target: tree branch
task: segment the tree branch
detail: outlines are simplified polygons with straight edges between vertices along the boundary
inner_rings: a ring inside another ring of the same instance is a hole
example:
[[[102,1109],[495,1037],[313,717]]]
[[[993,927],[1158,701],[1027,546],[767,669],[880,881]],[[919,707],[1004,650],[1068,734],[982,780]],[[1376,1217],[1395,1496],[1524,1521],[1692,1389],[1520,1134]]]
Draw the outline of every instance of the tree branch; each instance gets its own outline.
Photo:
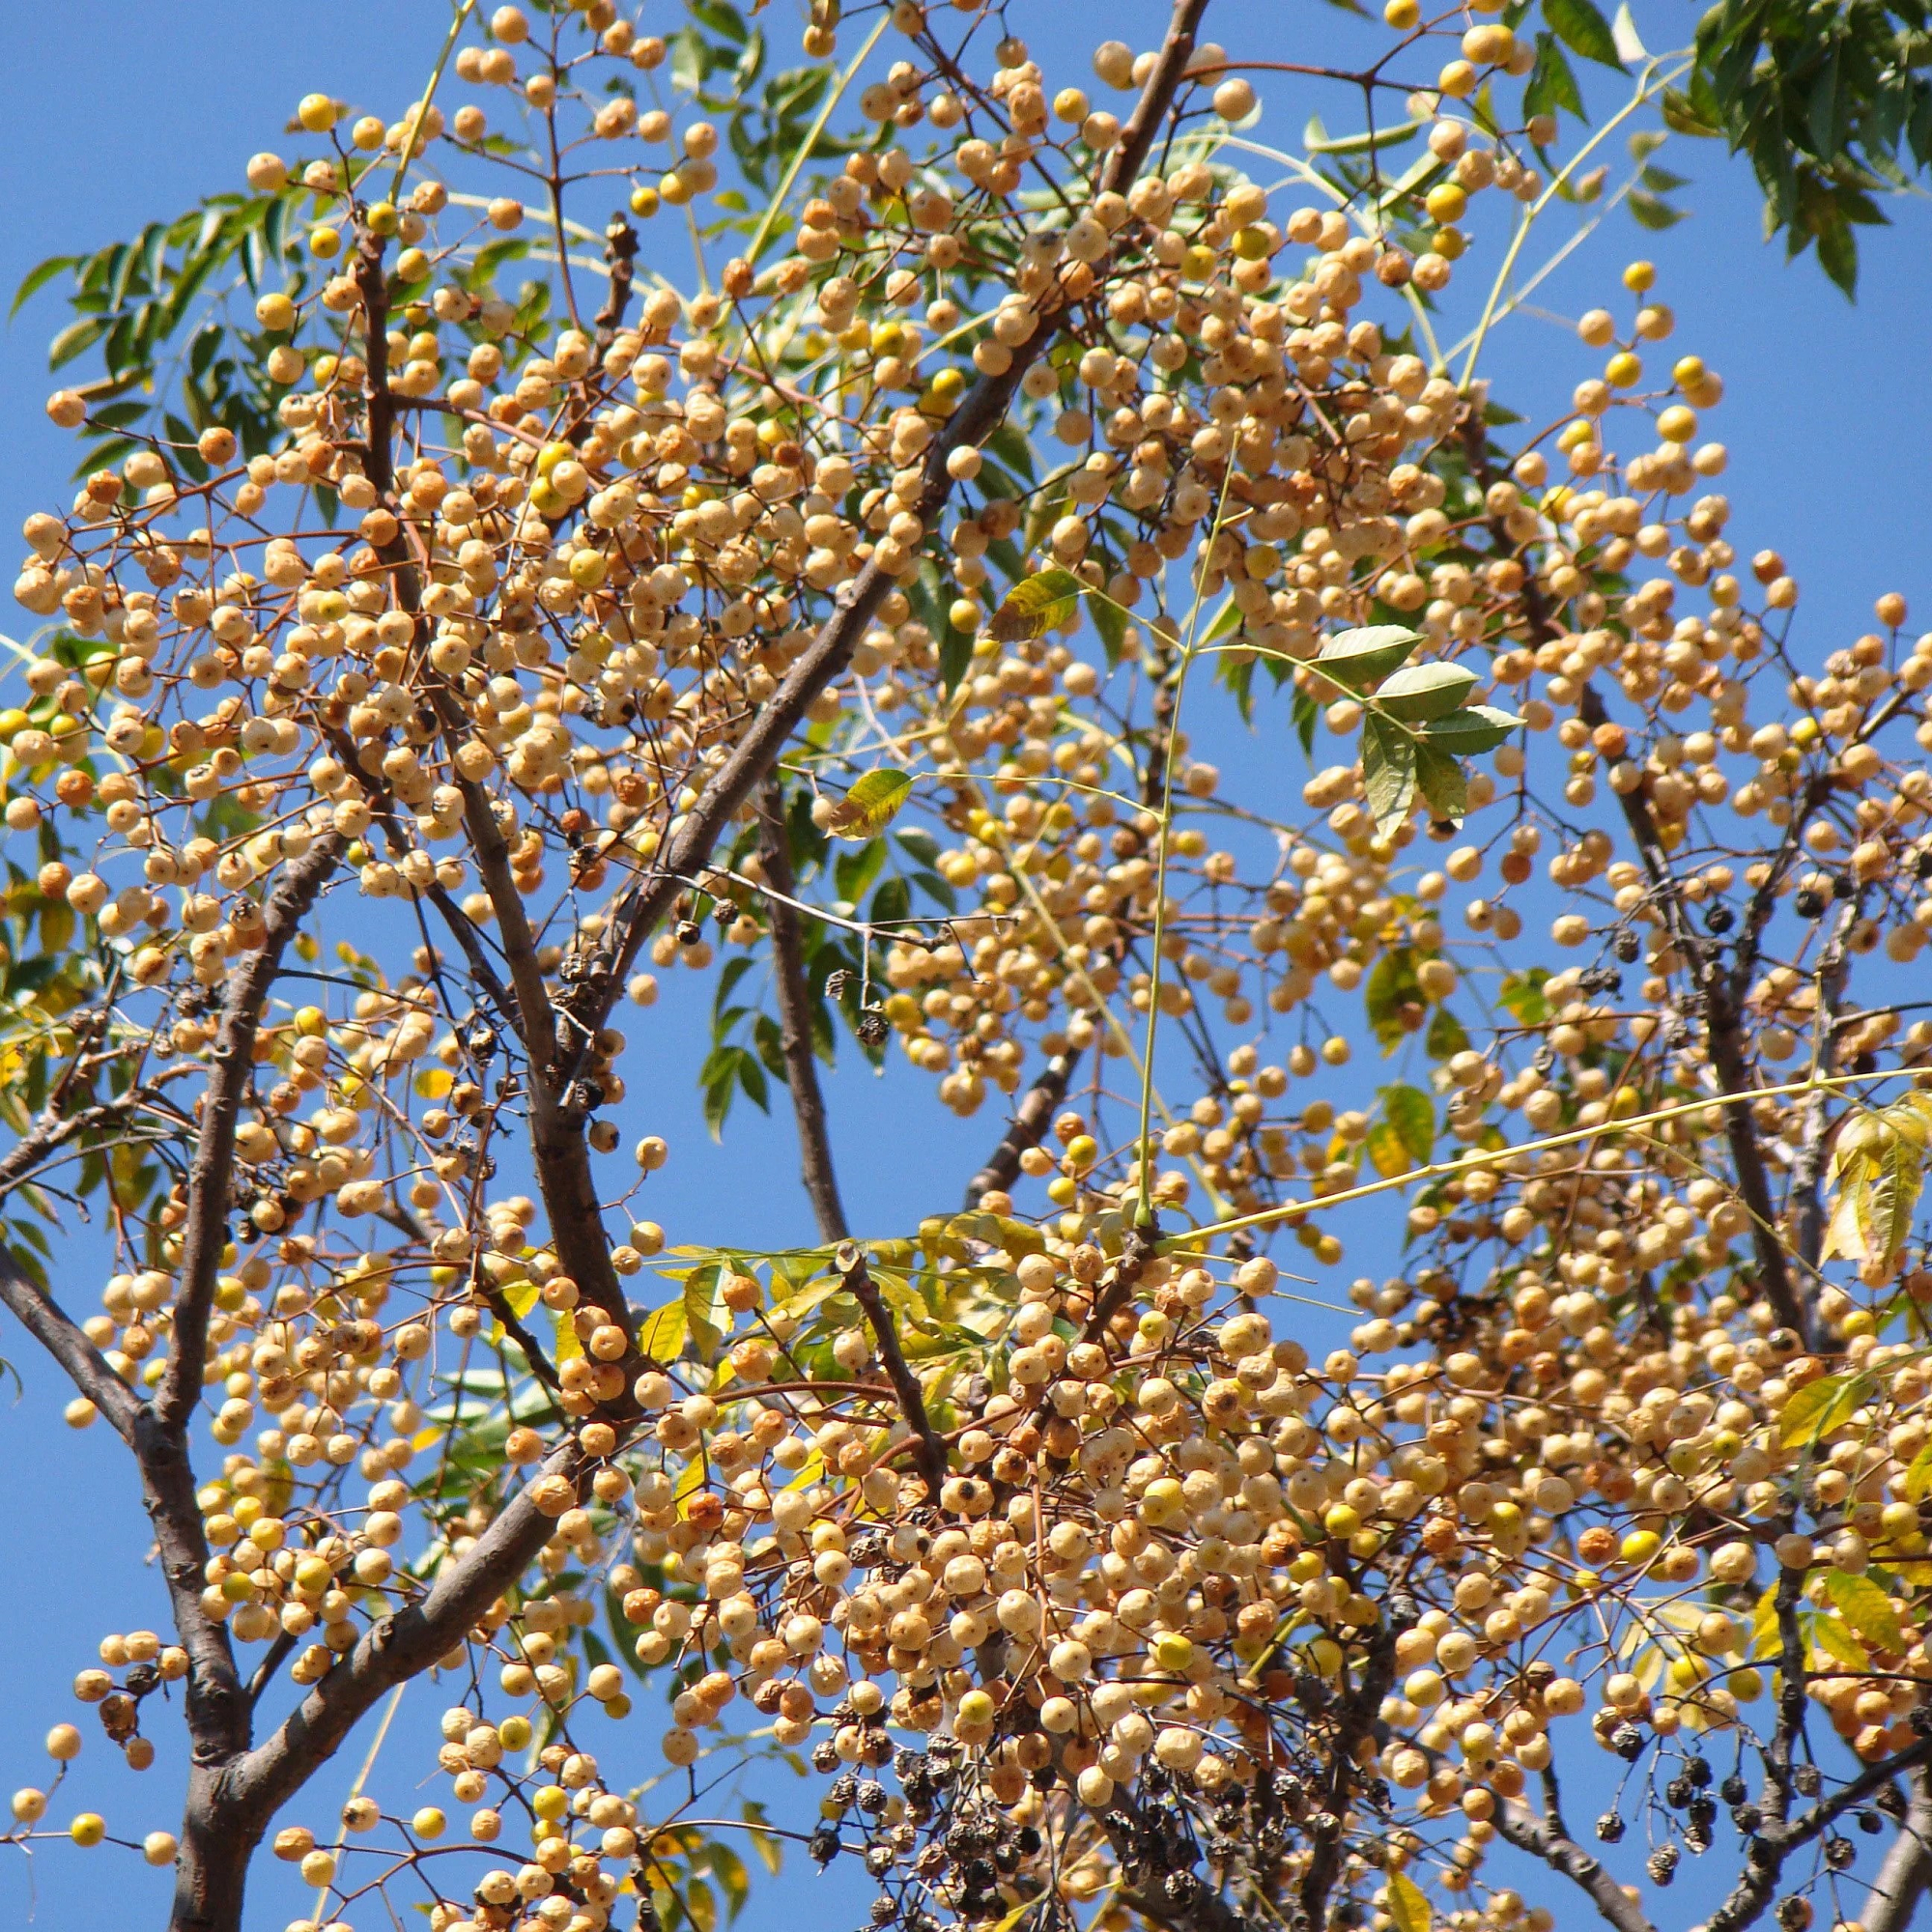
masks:
[[[183,1435],[200,1398],[210,1316],[220,1254],[226,1242],[238,1119],[253,1080],[253,1044],[285,950],[341,856],[341,840],[332,834],[320,838],[302,857],[290,863],[263,908],[267,934],[230,983],[213,1052],[213,1069],[203,1099],[196,1151],[189,1172],[187,1211],[169,1354],[154,1406],[156,1422],[169,1434]]]
[[[11,1253],[0,1246],[0,1298],[32,1336],[49,1352],[78,1389],[129,1444],[133,1443],[136,1418],[143,1405],[115,1373],[80,1328],[50,1296],[39,1289],[20,1268]]]
[[[854,1295],[873,1333],[887,1375],[915,1440],[915,1461],[925,1482],[930,1499],[937,1503],[949,1463],[946,1447],[927,1416],[921,1382],[904,1358],[892,1319],[875,1283],[871,1281],[863,1251],[847,1241],[838,1248],[835,1264],[847,1290]]]
[[[768,779],[759,795],[760,853],[765,873],[775,890],[768,902],[781,1045],[800,1150],[803,1184],[812,1205],[821,1236],[828,1242],[841,1241],[850,1234],[838,1186],[823,1098],[811,1038],[811,1012],[805,970],[802,919],[792,901],[796,894],[781,785]]]
[[[1911,1801],[1894,1841],[1885,1859],[1859,1917],[1866,1932],[1905,1932],[1932,1877],[1932,1788],[1923,1773],[1913,1780]]]
[[[1500,1804],[1494,1818],[1499,1833],[1514,1847],[1539,1859],[1583,1889],[1604,1918],[1622,1932],[1655,1932],[1643,1911],[1596,1857],[1517,1801],[1508,1799]]]
[[[204,1927],[240,1925],[243,1881],[251,1856],[276,1812],[335,1751],[361,1717],[393,1686],[423,1672],[457,1643],[498,1595],[532,1562],[554,1529],[554,1521],[535,1507],[528,1485],[505,1505],[464,1557],[444,1565],[425,1598],[379,1621],[264,1743],[219,1766],[198,1766],[191,1778],[180,1854],[171,1932],[201,1932]],[[578,1454],[574,1443],[552,1457],[538,1473],[575,1475]]]
[[[1019,1175],[1021,1156],[1044,1138],[1054,1111],[1064,1099],[1078,1056],[1069,1051],[1052,1056],[1019,1102],[1007,1132],[982,1168],[972,1177],[965,1189],[964,1207],[970,1211],[979,1208],[981,1196],[992,1191],[1009,1191]]]

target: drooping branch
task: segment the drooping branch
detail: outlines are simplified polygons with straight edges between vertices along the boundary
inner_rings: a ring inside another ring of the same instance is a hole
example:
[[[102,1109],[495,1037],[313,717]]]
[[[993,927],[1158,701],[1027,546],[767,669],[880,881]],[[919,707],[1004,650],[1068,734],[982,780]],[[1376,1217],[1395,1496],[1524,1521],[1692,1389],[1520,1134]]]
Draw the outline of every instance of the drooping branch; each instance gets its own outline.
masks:
[[[837,1182],[823,1096],[811,1037],[811,1011],[804,959],[803,922],[793,902],[796,893],[781,786],[768,780],[759,795],[760,855],[766,876],[775,890],[768,902],[781,1048],[799,1143],[803,1184],[812,1205],[820,1234],[826,1241],[843,1241],[849,1232]]]
[[[183,1435],[200,1398],[210,1316],[220,1254],[226,1242],[237,1126],[253,1076],[253,1051],[261,1020],[286,949],[341,857],[342,840],[329,833],[289,865],[263,907],[264,938],[230,982],[212,1053],[212,1073],[203,1098],[196,1149],[189,1172],[187,1208],[170,1350],[154,1405],[156,1421],[168,1434]]]
[[[1500,1804],[1494,1818],[1498,1832],[1511,1845],[1540,1860],[1585,1891],[1602,1917],[1621,1932],[1655,1932],[1640,1907],[1596,1857],[1563,1833],[1553,1822],[1536,1814],[1519,1801],[1507,1799]]]
[[[932,1500],[937,1501],[945,1479],[948,1463],[947,1448],[929,1420],[920,1380],[904,1357],[894,1323],[876,1284],[871,1280],[863,1252],[851,1242],[840,1244],[835,1265],[866,1317],[901,1410],[913,1435],[915,1461]]]
[[[964,1206],[969,1211],[978,1208],[983,1194],[1009,1191],[1018,1177],[1022,1155],[1041,1143],[1056,1109],[1064,1099],[1077,1059],[1073,1053],[1065,1052],[1051,1057],[1018,1103],[1007,1132],[986,1162],[966,1184]]]

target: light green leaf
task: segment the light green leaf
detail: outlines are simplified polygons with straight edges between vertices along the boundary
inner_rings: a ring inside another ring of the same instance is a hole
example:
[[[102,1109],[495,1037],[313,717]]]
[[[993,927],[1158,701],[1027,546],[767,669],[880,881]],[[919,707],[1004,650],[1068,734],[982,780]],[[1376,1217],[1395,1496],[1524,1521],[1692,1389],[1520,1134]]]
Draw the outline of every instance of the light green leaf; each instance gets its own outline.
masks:
[[[1371,713],[1363,720],[1362,775],[1365,791],[1378,833],[1386,835],[1404,822],[1416,794],[1416,741],[1405,731]]]
[[[1051,568],[1018,582],[997,609],[988,627],[989,636],[1002,643],[1038,639],[1070,617],[1087,586],[1069,571],[1062,568]]]
[[[1899,1621],[1884,1589],[1868,1576],[1851,1574],[1834,1568],[1825,1575],[1826,1589],[1847,1625],[1867,1643],[1893,1654],[1904,1651],[1905,1641]]]
[[[1835,1619],[1812,1613],[1806,1627],[1815,1650],[1839,1664],[1856,1671],[1863,1671],[1869,1668],[1870,1660],[1864,1648],[1852,1634],[1848,1628]]]
[[[1437,661],[1397,668],[1378,689],[1374,697],[1378,708],[1404,722],[1424,722],[1443,718],[1459,709],[1478,681],[1475,673],[1463,665]]]
[[[1784,1406],[1780,1423],[1780,1439],[1785,1447],[1800,1447],[1818,1442],[1849,1418],[1865,1399],[1868,1378],[1858,1371],[1822,1378],[1799,1390]]]
[[[1404,1873],[1397,1872],[1390,1875],[1388,1882],[1388,1908],[1397,1932],[1432,1932],[1433,1917],[1427,1898],[1416,1884]]]
[[[1467,784],[1462,766],[1456,757],[1424,740],[1416,746],[1417,775],[1419,784],[1434,815],[1439,819],[1460,823],[1467,810]]]
[[[865,774],[852,786],[832,812],[830,829],[839,838],[861,842],[873,838],[885,829],[911,794],[914,781],[909,773],[891,769],[880,769]]]
[[[681,1354],[689,1331],[684,1302],[680,1299],[659,1309],[646,1320],[639,1333],[639,1352],[662,1364],[672,1362]]]
[[[1359,692],[1403,666],[1420,640],[1419,634],[1398,626],[1377,626],[1347,631],[1329,639],[1314,663],[1321,673],[1345,689]]]
[[[1428,741],[1442,752],[1459,756],[1474,755],[1492,750],[1522,725],[1523,721],[1513,714],[1486,705],[1475,705],[1432,722],[1425,730]]]
[[[1425,1165],[1433,1153],[1436,1132],[1434,1104],[1429,1094],[1412,1085],[1395,1084],[1384,1089],[1381,1095],[1385,1120],[1398,1135],[1413,1165]]]

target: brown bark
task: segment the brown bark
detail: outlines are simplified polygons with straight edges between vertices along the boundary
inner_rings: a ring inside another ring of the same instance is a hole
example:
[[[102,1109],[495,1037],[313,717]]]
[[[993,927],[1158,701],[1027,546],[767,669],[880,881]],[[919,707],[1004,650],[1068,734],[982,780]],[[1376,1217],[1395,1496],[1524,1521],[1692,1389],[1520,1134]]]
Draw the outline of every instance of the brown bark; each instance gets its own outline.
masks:
[[[813,1208],[820,1235],[828,1243],[843,1240],[849,1232],[836,1176],[823,1094],[811,1039],[811,1010],[805,970],[802,918],[793,902],[796,893],[781,786],[768,780],[759,796],[760,852],[765,874],[775,892],[768,902],[781,1048],[800,1150],[802,1181]]]

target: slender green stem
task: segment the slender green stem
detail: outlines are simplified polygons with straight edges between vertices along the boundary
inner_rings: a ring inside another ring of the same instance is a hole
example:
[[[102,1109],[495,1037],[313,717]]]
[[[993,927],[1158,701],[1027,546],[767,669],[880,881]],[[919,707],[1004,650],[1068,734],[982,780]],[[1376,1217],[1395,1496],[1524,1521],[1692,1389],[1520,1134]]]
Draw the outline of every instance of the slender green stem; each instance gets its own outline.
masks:
[[[421,99],[412,113],[392,182],[390,196],[392,201],[399,193],[409,166],[416,155],[423,126],[446,65],[464,26],[475,9],[478,0],[463,0],[459,6]]]
[[[1522,215],[1489,292],[1485,307],[1470,343],[1459,387],[1467,389],[1480,353],[1496,315],[1517,260],[1532,229],[1552,199],[1558,196],[1581,163],[1620,126],[1660,90],[1680,78],[1690,66],[1687,61],[1665,72],[1662,62],[1652,63],[1630,100],[1578,150]]]
[[[793,186],[836,107],[891,23],[891,10],[882,10],[874,28],[831,91],[811,126],[798,145],[785,173],[766,208],[745,252],[745,260],[754,264]]]
[[[1522,1155],[1557,1150],[1616,1134],[1623,1134],[1726,1104],[1729,1100],[1774,1098],[1835,1090],[1861,1083],[1915,1078],[1917,1069],[1906,1067],[1878,1072],[1839,1075],[1749,1089],[1742,1094],[1709,1094],[1622,1121],[1611,1121],[1493,1150],[1474,1150],[1450,1160],[1427,1164],[1406,1173],[1304,1202],[1287,1202],[1270,1208],[1193,1230],[1163,1244],[1164,1252],[1193,1251],[1196,1244],[1235,1233],[1306,1215],[1473,1168],[1492,1168]]]
[[[1157,843],[1150,997],[1142,1060],[1137,1149],[1139,1186],[1135,1219],[1138,1226],[1151,1226],[1154,1218],[1151,1197],[1153,1163],[1150,1142],[1153,1091],[1153,1069],[1163,979],[1167,879],[1172,834],[1174,778],[1187,675],[1200,639],[1202,612],[1206,603],[1197,578],[1181,657],[1174,672],[1174,709],[1167,726]],[[1236,466],[1230,458],[1200,566],[1204,578],[1209,567],[1208,558],[1221,531]]]

